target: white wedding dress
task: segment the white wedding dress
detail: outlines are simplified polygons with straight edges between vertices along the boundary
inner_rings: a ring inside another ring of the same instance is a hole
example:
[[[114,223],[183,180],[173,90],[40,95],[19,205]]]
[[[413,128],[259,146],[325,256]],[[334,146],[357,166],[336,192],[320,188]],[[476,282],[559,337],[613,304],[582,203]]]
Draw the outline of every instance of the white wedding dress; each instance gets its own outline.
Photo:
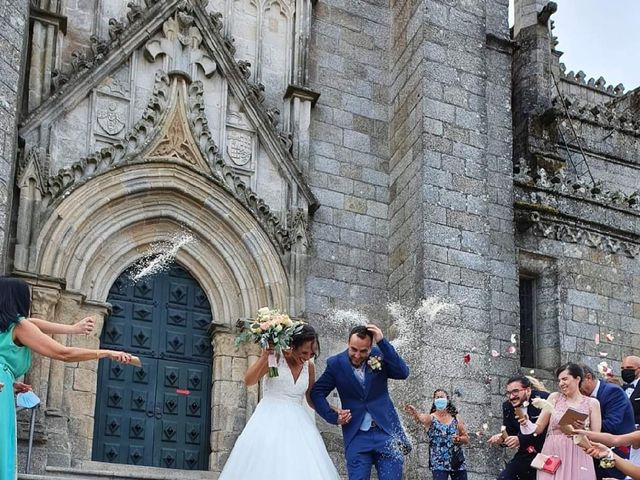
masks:
[[[304,401],[305,393],[309,384],[308,362],[305,362],[297,382],[294,382],[292,373],[285,359],[281,357],[278,363],[279,377],[269,378],[266,374],[262,382],[263,396],[241,434],[238,438],[218,480],[251,480],[255,479],[274,480],[339,480],[339,475],[328,454],[322,439]]]

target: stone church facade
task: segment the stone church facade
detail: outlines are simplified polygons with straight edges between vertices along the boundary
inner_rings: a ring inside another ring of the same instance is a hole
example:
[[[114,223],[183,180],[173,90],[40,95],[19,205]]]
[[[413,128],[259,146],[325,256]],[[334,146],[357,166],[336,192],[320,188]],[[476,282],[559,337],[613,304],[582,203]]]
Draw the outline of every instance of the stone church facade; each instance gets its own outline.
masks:
[[[452,390],[474,437],[467,451],[472,478],[492,478],[497,456],[485,446],[486,435],[497,430],[505,378],[522,368],[546,379],[559,363],[574,359],[596,366],[605,359],[616,374],[623,355],[640,354],[640,93],[564,70],[551,28],[555,4],[537,0],[515,0],[515,28],[509,32],[507,0],[208,0],[36,0],[0,2],[2,47],[0,177],[0,267],[32,284],[33,314],[62,323],[93,314],[99,319],[95,336],[56,338],[72,346],[125,346],[142,356],[145,368],[123,372],[106,363],[65,364],[36,357],[27,378],[44,402],[37,415],[32,471],[44,478],[173,478],[215,478],[260,396],[258,387],[245,388],[242,374],[258,352],[234,345],[238,319],[250,318],[260,306],[270,305],[311,321],[323,333],[324,351],[338,350],[345,339],[331,326],[333,309],[356,309],[397,335],[385,305],[391,300],[413,308],[425,297],[436,297],[454,306],[411,349],[413,374],[407,389],[396,388],[397,404],[410,399],[426,408],[434,387]],[[177,251],[175,269],[152,282],[127,285],[122,275],[153,246],[186,231],[195,239]],[[408,459],[407,478],[424,478],[428,469],[425,435],[409,426],[416,445]],[[340,432],[319,422],[331,454],[340,463]],[[20,417],[21,461],[25,461],[26,417]],[[515,333],[517,353],[508,353]]]

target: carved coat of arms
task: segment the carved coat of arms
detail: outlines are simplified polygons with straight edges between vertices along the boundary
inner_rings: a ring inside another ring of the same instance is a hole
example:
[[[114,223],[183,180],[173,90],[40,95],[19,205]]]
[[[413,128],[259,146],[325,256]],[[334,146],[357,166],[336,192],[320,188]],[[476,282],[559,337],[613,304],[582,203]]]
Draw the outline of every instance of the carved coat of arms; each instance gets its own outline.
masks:
[[[97,114],[97,123],[108,135],[116,135],[122,131],[126,124],[122,112],[120,112],[116,103],[112,102],[108,102],[104,106]]]
[[[227,151],[229,156],[236,166],[244,166],[248,164],[252,157],[252,153],[253,145],[252,136],[248,133],[240,131],[229,131],[227,138]]]

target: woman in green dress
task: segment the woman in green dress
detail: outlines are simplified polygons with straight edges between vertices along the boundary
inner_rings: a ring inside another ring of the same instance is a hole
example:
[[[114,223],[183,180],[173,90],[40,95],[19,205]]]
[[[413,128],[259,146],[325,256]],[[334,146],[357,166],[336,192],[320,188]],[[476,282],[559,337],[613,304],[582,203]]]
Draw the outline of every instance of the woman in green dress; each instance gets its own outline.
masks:
[[[127,353],[102,349],[96,350],[64,346],[51,338],[46,334],[67,333],[85,333],[92,330],[93,321],[89,316],[74,325],[61,325],[38,319],[30,319],[31,297],[28,285],[23,280],[0,276],[0,383],[5,385],[0,390],[0,480],[15,480],[17,476],[17,448],[15,406],[13,387],[14,381],[29,369],[32,351],[50,358],[67,362],[74,362],[106,358],[126,364],[131,361],[131,355]]]

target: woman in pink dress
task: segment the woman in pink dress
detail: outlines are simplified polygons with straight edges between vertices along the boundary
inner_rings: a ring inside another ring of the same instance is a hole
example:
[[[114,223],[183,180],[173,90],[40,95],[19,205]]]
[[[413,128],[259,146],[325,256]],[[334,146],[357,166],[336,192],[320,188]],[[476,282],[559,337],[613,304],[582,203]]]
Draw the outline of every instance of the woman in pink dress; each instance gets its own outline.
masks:
[[[548,401],[555,407],[553,414],[546,410],[542,411],[535,425],[525,418],[521,422],[521,429],[529,434],[535,427],[535,433],[540,435],[548,425],[549,427],[541,454],[558,456],[562,460],[559,469],[553,474],[539,470],[537,474],[537,480],[591,480],[596,478],[593,459],[581,448],[574,444],[572,436],[568,436],[560,430],[559,421],[569,408],[589,415],[583,424],[592,431],[599,432],[601,428],[601,417],[599,403],[597,399],[581,395],[579,386],[584,376],[582,368],[574,363],[568,363],[556,369],[556,374],[559,384],[559,392],[554,392],[548,397]],[[578,424],[574,424],[574,428],[583,428]]]

